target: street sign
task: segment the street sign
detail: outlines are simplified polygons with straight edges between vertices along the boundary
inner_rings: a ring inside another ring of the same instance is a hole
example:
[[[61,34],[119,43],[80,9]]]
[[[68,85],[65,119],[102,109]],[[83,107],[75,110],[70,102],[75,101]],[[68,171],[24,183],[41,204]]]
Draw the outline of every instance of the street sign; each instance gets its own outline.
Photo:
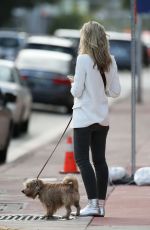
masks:
[[[137,11],[139,14],[144,13],[150,13],[150,0],[137,0]]]

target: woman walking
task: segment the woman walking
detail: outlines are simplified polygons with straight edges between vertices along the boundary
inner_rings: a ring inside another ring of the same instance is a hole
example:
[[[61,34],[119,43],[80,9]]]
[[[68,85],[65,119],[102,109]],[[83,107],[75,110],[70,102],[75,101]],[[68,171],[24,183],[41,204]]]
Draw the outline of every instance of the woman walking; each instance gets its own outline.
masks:
[[[80,216],[105,216],[105,209],[104,209],[107,190],[108,178],[108,168],[105,157],[105,151],[106,139],[109,128],[109,118],[108,97],[118,97],[121,91],[119,79],[117,72],[117,66],[114,57],[110,55],[108,42],[104,28],[102,25],[95,21],[91,21],[84,24],[81,30],[79,49],[79,54],[77,58],[75,73],[71,86],[71,92],[74,98],[73,115],[71,126],[74,131],[74,149],[76,162],[80,170],[87,195],[88,201],[87,206],[80,211]],[[91,150],[93,165],[90,163],[89,150],[90,148]]]

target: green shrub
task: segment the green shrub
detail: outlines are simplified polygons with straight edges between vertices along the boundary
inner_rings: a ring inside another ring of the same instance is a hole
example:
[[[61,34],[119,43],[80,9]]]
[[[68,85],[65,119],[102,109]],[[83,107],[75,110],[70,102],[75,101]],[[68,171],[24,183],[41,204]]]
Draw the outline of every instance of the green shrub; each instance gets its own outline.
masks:
[[[74,29],[80,29],[84,22],[88,21],[89,19],[90,21],[90,16],[88,15],[82,15],[78,13],[73,13],[71,14],[62,14],[55,18],[52,23],[49,29],[49,33],[52,34],[55,30],[59,28]]]

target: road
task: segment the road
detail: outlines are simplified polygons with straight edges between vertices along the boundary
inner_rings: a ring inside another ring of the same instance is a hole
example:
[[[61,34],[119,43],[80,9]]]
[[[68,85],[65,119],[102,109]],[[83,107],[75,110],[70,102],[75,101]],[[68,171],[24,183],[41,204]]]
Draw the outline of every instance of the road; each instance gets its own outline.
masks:
[[[7,162],[8,162],[12,161],[25,154],[29,154],[32,150],[52,141],[63,132],[69,120],[70,116],[70,115],[65,114],[65,112],[63,108],[58,107],[55,109],[51,106],[49,111],[35,111],[35,109],[32,113],[28,134],[12,140],[8,151]],[[123,98],[130,94],[131,86],[131,73],[129,72],[120,72],[120,78],[122,90],[121,95],[122,96],[118,98]],[[150,83],[148,78],[148,82],[147,84],[147,79],[146,77],[146,81],[144,77],[144,87],[145,87]],[[114,103],[117,99],[109,99],[109,101],[110,105]]]
[[[13,161],[14,160],[22,155],[29,153],[36,148],[37,148],[51,141],[52,140],[62,132],[67,124],[68,121],[70,116],[66,114],[57,113],[48,111],[33,111],[32,114],[30,123],[29,128],[29,132],[25,135],[23,135],[16,139],[13,139],[10,144],[7,157],[7,162]]]

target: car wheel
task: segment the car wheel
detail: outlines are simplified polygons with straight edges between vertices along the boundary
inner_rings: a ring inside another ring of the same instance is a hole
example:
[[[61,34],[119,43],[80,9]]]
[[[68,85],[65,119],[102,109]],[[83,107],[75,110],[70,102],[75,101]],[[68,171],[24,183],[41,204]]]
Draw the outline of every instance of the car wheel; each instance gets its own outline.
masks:
[[[29,125],[29,117],[27,120],[22,123],[22,125],[21,129],[23,133],[27,133]]]
[[[68,106],[67,109],[67,114],[72,114],[73,110],[72,111],[72,106]]]
[[[0,163],[5,163],[6,161],[7,154],[7,150],[8,146],[7,145],[4,149],[0,150]]]
[[[12,134],[12,123],[10,123],[10,130],[9,134],[7,138],[7,141],[5,147],[1,150],[0,151],[0,163],[5,163],[6,161],[7,156],[7,152],[10,141]]]
[[[20,123],[18,124],[19,123],[13,125],[13,137],[19,137],[19,136],[21,132],[21,127]]]
[[[0,150],[0,164],[3,163],[5,163],[7,155],[7,148],[3,148],[5,149]]]

